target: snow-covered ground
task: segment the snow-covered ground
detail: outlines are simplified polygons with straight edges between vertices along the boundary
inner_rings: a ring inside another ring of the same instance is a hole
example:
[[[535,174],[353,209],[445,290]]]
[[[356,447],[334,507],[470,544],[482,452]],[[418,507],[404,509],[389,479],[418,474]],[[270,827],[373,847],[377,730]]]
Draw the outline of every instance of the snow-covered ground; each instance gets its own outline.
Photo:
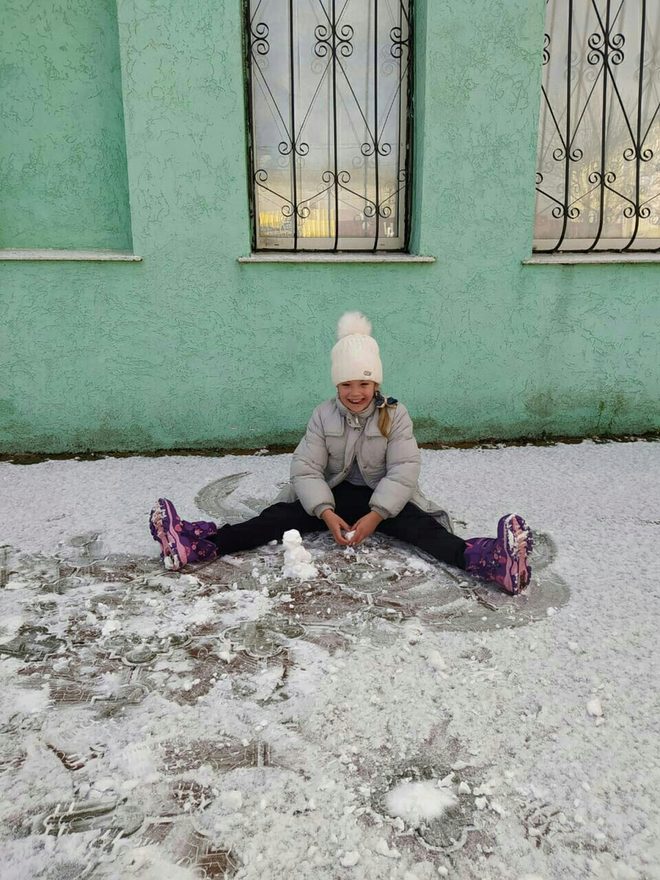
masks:
[[[185,517],[237,521],[271,500],[288,473],[288,456],[112,458],[94,462],[51,461],[26,467],[0,462],[0,832],[3,879],[128,878],[163,880],[226,876],[251,880],[385,880],[560,880],[658,880],[660,876],[660,724],[658,638],[660,619],[660,443],[584,444],[423,452],[422,489],[445,505],[461,535],[490,535],[501,513],[520,511],[539,535],[533,581],[525,595],[510,598],[416,554],[412,549],[376,536],[355,552],[335,546],[326,535],[304,539],[318,575],[309,581],[285,577],[282,545],[270,546],[182,573],[164,572],[145,523],[155,496],[170,496]]]

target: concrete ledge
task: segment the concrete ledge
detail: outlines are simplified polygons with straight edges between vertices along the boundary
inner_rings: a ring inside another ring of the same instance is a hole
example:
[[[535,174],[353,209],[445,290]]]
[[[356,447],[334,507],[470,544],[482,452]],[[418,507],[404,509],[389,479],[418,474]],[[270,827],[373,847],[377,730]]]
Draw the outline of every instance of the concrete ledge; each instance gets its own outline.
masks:
[[[523,265],[549,265],[553,264],[572,265],[588,264],[593,265],[660,263],[660,252],[593,252],[589,253],[568,252],[548,254],[538,253],[527,259],[522,261]]]
[[[354,252],[325,253],[317,252],[272,252],[257,252],[248,256],[236,258],[239,263],[434,263],[437,259],[433,256],[415,255],[395,252],[391,253],[383,252],[374,253]]]
[[[142,257],[129,252],[106,250],[71,250],[49,249],[0,249],[0,261],[98,261],[111,262],[115,261],[134,262],[142,261]]]

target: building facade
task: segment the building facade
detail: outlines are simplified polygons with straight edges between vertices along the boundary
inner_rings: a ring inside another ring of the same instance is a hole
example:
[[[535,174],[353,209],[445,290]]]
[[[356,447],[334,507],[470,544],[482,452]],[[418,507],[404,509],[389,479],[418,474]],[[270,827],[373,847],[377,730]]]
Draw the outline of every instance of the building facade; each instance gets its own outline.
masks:
[[[332,394],[328,359],[340,313],[357,307],[371,318],[385,366],[384,391],[407,403],[421,441],[649,432],[660,428],[660,271],[658,252],[533,254],[546,5],[542,0],[482,0],[478,5],[415,0],[408,252],[253,252],[255,218],[249,155],[251,126],[246,75],[245,7],[241,0],[62,0],[58,3],[6,1],[0,135],[0,453],[247,447],[296,442],[314,405]],[[314,214],[317,234],[327,235],[329,221]]]

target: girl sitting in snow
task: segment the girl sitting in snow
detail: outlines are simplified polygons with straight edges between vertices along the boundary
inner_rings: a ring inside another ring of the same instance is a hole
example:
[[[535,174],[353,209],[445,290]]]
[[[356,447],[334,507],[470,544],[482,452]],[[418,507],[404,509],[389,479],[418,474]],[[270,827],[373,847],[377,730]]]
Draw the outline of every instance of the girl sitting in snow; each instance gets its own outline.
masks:
[[[392,398],[381,396],[382,368],[377,342],[371,335],[370,322],[358,312],[346,313],[338,322],[338,340],[331,352],[331,374],[338,395],[315,408],[305,435],[293,453],[290,482],[273,504],[248,521],[219,528],[213,523],[181,521],[171,501],[159,499],[150,515],[151,536],[160,543],[165,567],[176,571],[184,565],[260,546],[274,539],[281,540],[284,532],[293,528],[302,534],[321,530],[322,520],[339,546],[358,546],[376,530],[416,546],[441,561],[498,584],[507,592],[515,595],[528,585],[531,573],[528,557],[532,548],[532,535],[521,516],[511,514],[500,518],[496,538],[471,538],[466,541],[450,532],[448,516],[423,496],[419,488],[420,456],[408,410]]]

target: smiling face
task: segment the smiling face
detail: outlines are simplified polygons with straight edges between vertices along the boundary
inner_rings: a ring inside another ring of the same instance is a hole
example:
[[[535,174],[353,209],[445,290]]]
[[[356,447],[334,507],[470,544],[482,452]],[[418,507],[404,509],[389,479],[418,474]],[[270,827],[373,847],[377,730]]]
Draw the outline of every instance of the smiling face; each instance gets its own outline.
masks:
[[[340,383],[337,387],[340,400],[349,411],[353,413],[359,413],[365,410],[369,405],[374,397],[376,389],[376,383],[372,381],[356,380],[352,380]]]

